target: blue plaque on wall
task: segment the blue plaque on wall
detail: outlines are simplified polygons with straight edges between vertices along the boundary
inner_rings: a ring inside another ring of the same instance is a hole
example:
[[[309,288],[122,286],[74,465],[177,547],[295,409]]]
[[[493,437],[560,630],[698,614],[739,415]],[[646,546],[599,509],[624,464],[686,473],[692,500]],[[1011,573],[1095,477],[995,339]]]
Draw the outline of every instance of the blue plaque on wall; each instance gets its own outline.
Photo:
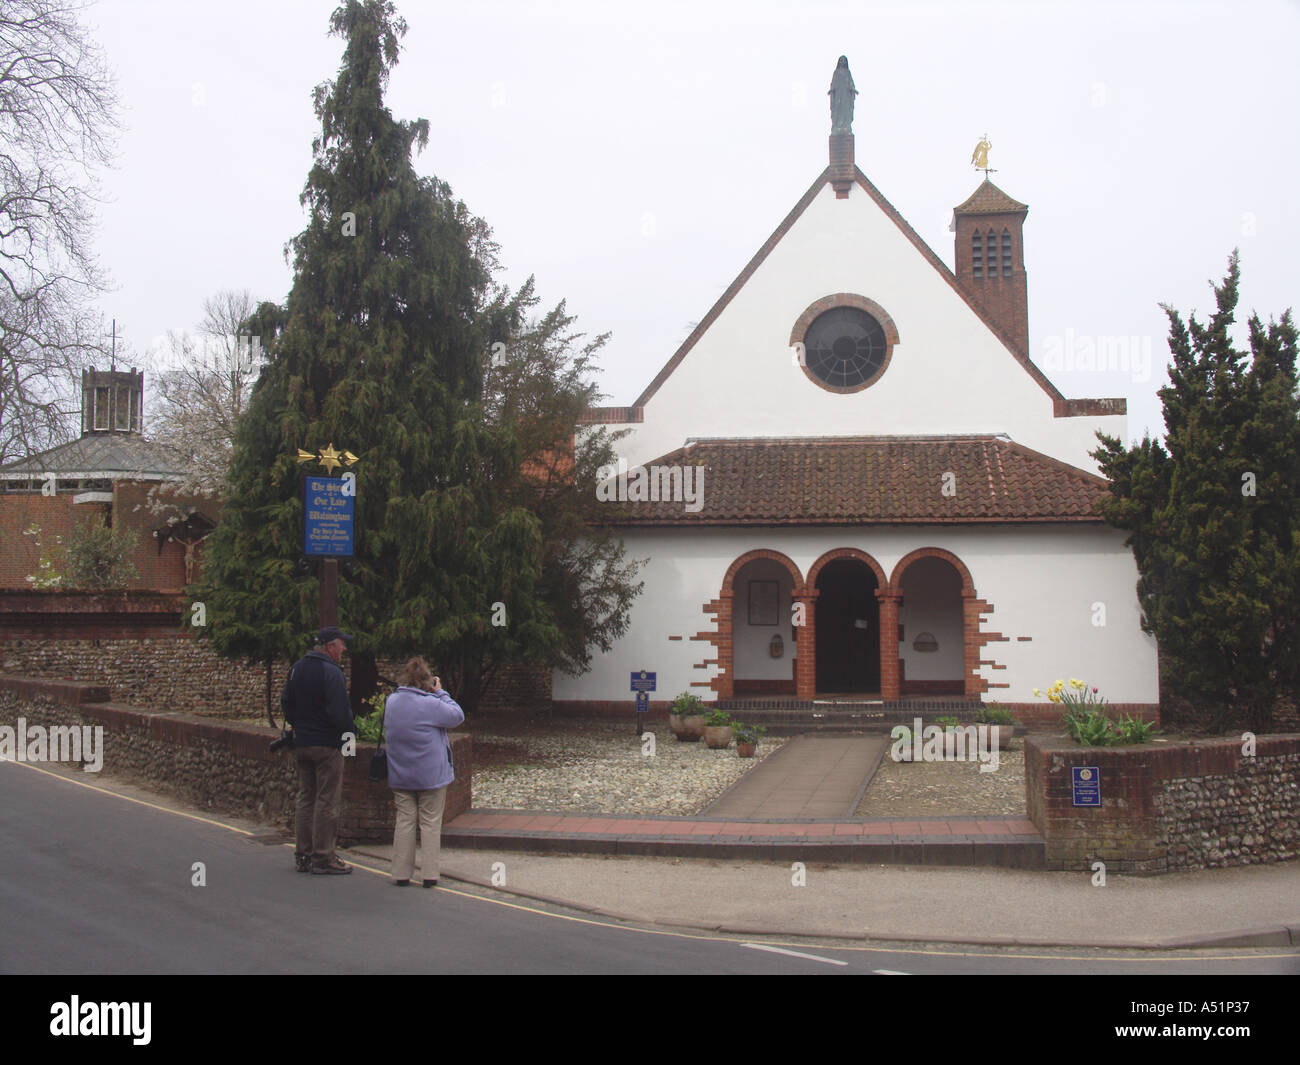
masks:
[[[1101,800],[1100,773],[1098,767],[1071,767],[1072,781],[1072,806],[1082,806],[1099,807],[1103,804]]]

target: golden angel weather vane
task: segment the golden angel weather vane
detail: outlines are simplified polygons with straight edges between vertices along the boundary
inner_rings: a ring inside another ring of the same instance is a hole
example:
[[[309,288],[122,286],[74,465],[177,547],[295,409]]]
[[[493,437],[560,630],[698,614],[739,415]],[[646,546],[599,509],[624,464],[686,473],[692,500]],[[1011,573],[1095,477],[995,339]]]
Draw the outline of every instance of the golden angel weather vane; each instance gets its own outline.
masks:
[[[986,132],[973,150],[971,162],[975,168],[984,170],[986,178],[991,169],[988,164],[988,153],[992,146]]]

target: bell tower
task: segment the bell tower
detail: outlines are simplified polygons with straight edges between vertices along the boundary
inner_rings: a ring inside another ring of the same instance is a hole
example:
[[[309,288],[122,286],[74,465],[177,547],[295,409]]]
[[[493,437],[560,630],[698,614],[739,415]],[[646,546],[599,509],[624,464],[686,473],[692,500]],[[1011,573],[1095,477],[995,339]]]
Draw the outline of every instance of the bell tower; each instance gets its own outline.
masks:
[[[955,234],[955,273],[959,282],[1009,338],[1020,355],[1029,358],[1027,302],[1027,279],[1023,251],[1023,225],[1029,207],[1014,200],[990,181],[986,169],[984,181],[966,201],[954,208],[951,229]]]
[[[141,434],[142,430],[143,373],[134,369],[130,371],[99,371],[92,367],[82,373],[82,436],[105,433]]]

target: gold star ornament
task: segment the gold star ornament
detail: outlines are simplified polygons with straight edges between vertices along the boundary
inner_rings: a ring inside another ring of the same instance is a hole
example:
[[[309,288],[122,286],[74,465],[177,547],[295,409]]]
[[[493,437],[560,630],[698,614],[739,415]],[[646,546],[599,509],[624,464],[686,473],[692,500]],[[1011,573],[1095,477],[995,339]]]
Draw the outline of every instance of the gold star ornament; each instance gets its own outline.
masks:
[[[335,450],[331,442],[326,448],[320,451],[320,461],[322,466],[326,469],[327,473],[331,473],[342,464],[340,453]]]

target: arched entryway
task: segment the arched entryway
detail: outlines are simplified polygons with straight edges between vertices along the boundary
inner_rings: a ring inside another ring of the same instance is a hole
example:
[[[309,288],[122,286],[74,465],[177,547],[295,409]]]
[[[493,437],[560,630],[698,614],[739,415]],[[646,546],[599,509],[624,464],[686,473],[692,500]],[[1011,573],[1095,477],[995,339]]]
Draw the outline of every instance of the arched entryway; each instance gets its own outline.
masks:
[[[974,648],[970,639],[972,608],[976,605],[969,573],[957,557],[939,549],[927,548],[912,552],[899,562],[892,576],[891,587],[899,594],[899,695],[978,695],[978,682]]]
[[[795,694],[795,669],[798,633],[792,623],[791,596],[800,582],[798,575],[777,559],[769,557],[750,558],[736,573],[733,580],[732,671],[734,694]]]
[[[814,585],[818,593],[814,605],[815,617],[816,691],[820,693],[872,693],[880,691],[881,677],[879,600],[876,593],[880,585],[876,573],[859,557],[843,557],[830,560],[818,569]]]

